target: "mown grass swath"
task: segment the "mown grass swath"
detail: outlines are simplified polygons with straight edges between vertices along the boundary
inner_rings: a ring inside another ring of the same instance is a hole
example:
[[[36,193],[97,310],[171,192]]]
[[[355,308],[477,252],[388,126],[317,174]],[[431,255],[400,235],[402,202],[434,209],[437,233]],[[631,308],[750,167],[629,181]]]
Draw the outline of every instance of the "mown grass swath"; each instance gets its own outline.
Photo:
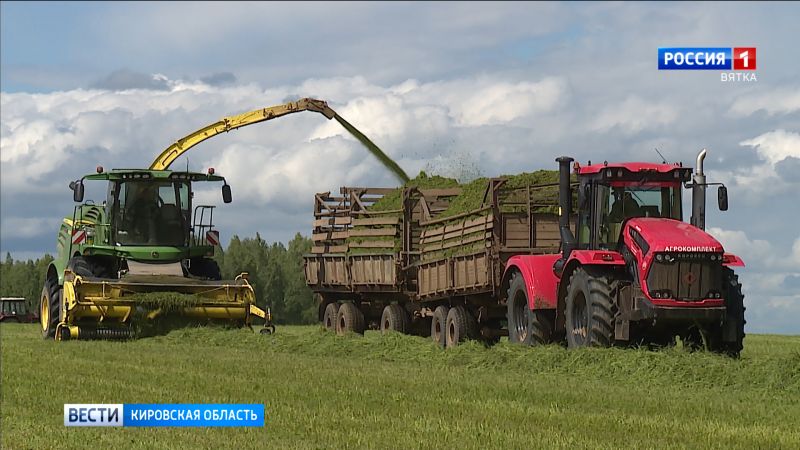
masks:
[[[42,342],[34,325],[0,325],[2,352],[2,448],[80,448],[99,444],[114,448],[369,448],[593,448],[614,447],[637,448],[701,447],[746,448],[798,448],[800,444],[800,337],[749,335],[740,361],[704,352],[690,353],[678,348],[662,351],[607,349],[568,351],[556,345],[528,349],[503,342],[490,348],[472,342],[443,352],[426,339],[398,334],[336,337],[313,326],[280,328],[278,334],[267,338],[245,330],[208,327],[176,329],[167,335],[127,342]],[[216,402],[264,403],[267,411],[266,427],[258,429],[80,429],[63,427],[63,403],[138,403]]]

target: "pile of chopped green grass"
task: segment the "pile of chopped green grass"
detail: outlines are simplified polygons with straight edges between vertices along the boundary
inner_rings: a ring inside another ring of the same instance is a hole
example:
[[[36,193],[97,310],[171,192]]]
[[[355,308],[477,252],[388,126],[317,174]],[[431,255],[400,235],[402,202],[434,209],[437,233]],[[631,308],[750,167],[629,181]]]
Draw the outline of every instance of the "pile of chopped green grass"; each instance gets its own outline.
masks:
[[[435,217],[439,219],[452,217],[479,210],[484,204],[484,198],[490,179],[483,177],[461,185],[455,179],[438,176],[429,176],[424,172],[420,172],[417,176],[400,187],[385,195],[370,207],[370,211],[400,211],[402,207],[403,190],[410,187],[421,189],[439,189],[461,187],[462,193],[451,198],[448,208]],[[539,170],[534,172],[526,172],[514,175],[506,175],[499,177],[507,180],[502,189],[503,200],[524,202],[527,191],[523,190],[527,186],[558,183],[558,170]],[[534,208],[534,212],[545,213],[558,213],[558,186],[549,186],[535,189],[532,193],[536,203],[545,205]],[[394,240],[393,249],[352,248],[347,251],[352,254],[397,252],[401,250],[401,236],[392,237],[355,237],[347,239],[347,243],[357,243],[378,240]],[[513,206],[503,207],[503,212],[526,211],[527,207]],[[454,219],[453,223],[474,217],[471,215],[465,218]],[[454,249],[448,253],[459,253],[463,249]],[[488,212],[475,213],[475,216],[488,214]],[[354,229],[370,228],[374,227],[354,227]],[[402,212],[397,212],[396,216],[401,216]]]
[[[372,205],[369,209],[373,211],[389,211],[402,209],[402,198],[404,189],[414,187],[421,189],[439,189],[459,187],[458,181],[454,179],[435,175],[430,177],[422,170],[416,177],[408,181],[401,187],[386,195]]]
[[[138,306],[145,310],[151,310],[160,309],[165,312],[179,311],[187,307],[191,307],[200,303],[200,298],[192,294],[186,294],[175,292],[168,292],[159,292],[137,293],[131,296],[125,298],[134,300]]]

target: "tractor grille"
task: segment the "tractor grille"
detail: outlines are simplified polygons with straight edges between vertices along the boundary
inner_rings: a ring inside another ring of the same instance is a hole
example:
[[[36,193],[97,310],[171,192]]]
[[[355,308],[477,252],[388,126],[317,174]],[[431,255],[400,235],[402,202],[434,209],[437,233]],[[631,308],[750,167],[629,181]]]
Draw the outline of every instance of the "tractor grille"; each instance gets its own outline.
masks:
[[[648,291],[653,298],[663,298],[687,301],[699,301],[705,299],[721,298],[722,286],[722,255],[707,253],[665,253],[656,255],[647,276]]]

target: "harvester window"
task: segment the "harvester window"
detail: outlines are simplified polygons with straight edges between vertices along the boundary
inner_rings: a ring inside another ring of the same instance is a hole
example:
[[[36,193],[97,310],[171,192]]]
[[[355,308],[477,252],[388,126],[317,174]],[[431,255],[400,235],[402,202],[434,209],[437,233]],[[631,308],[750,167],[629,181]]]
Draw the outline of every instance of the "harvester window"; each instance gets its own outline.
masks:
[[[188,198],[189,185],[184,182],[157,182],[150,181],[122,181],[114,191],[117,195],[116,228],[116,242],[122,245],[156,245],[179,246],[185,245],[188,235],[188,226],[186,222],[189,212]]]

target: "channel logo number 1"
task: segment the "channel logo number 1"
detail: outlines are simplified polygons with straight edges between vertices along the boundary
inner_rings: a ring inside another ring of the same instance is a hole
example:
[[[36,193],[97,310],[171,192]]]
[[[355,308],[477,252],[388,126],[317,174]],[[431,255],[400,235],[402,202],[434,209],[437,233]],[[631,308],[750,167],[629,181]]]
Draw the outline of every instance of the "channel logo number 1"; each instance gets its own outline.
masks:
[[[748,48],[739,47],[733,49],[733,70],[756,70],[756,47]]]

